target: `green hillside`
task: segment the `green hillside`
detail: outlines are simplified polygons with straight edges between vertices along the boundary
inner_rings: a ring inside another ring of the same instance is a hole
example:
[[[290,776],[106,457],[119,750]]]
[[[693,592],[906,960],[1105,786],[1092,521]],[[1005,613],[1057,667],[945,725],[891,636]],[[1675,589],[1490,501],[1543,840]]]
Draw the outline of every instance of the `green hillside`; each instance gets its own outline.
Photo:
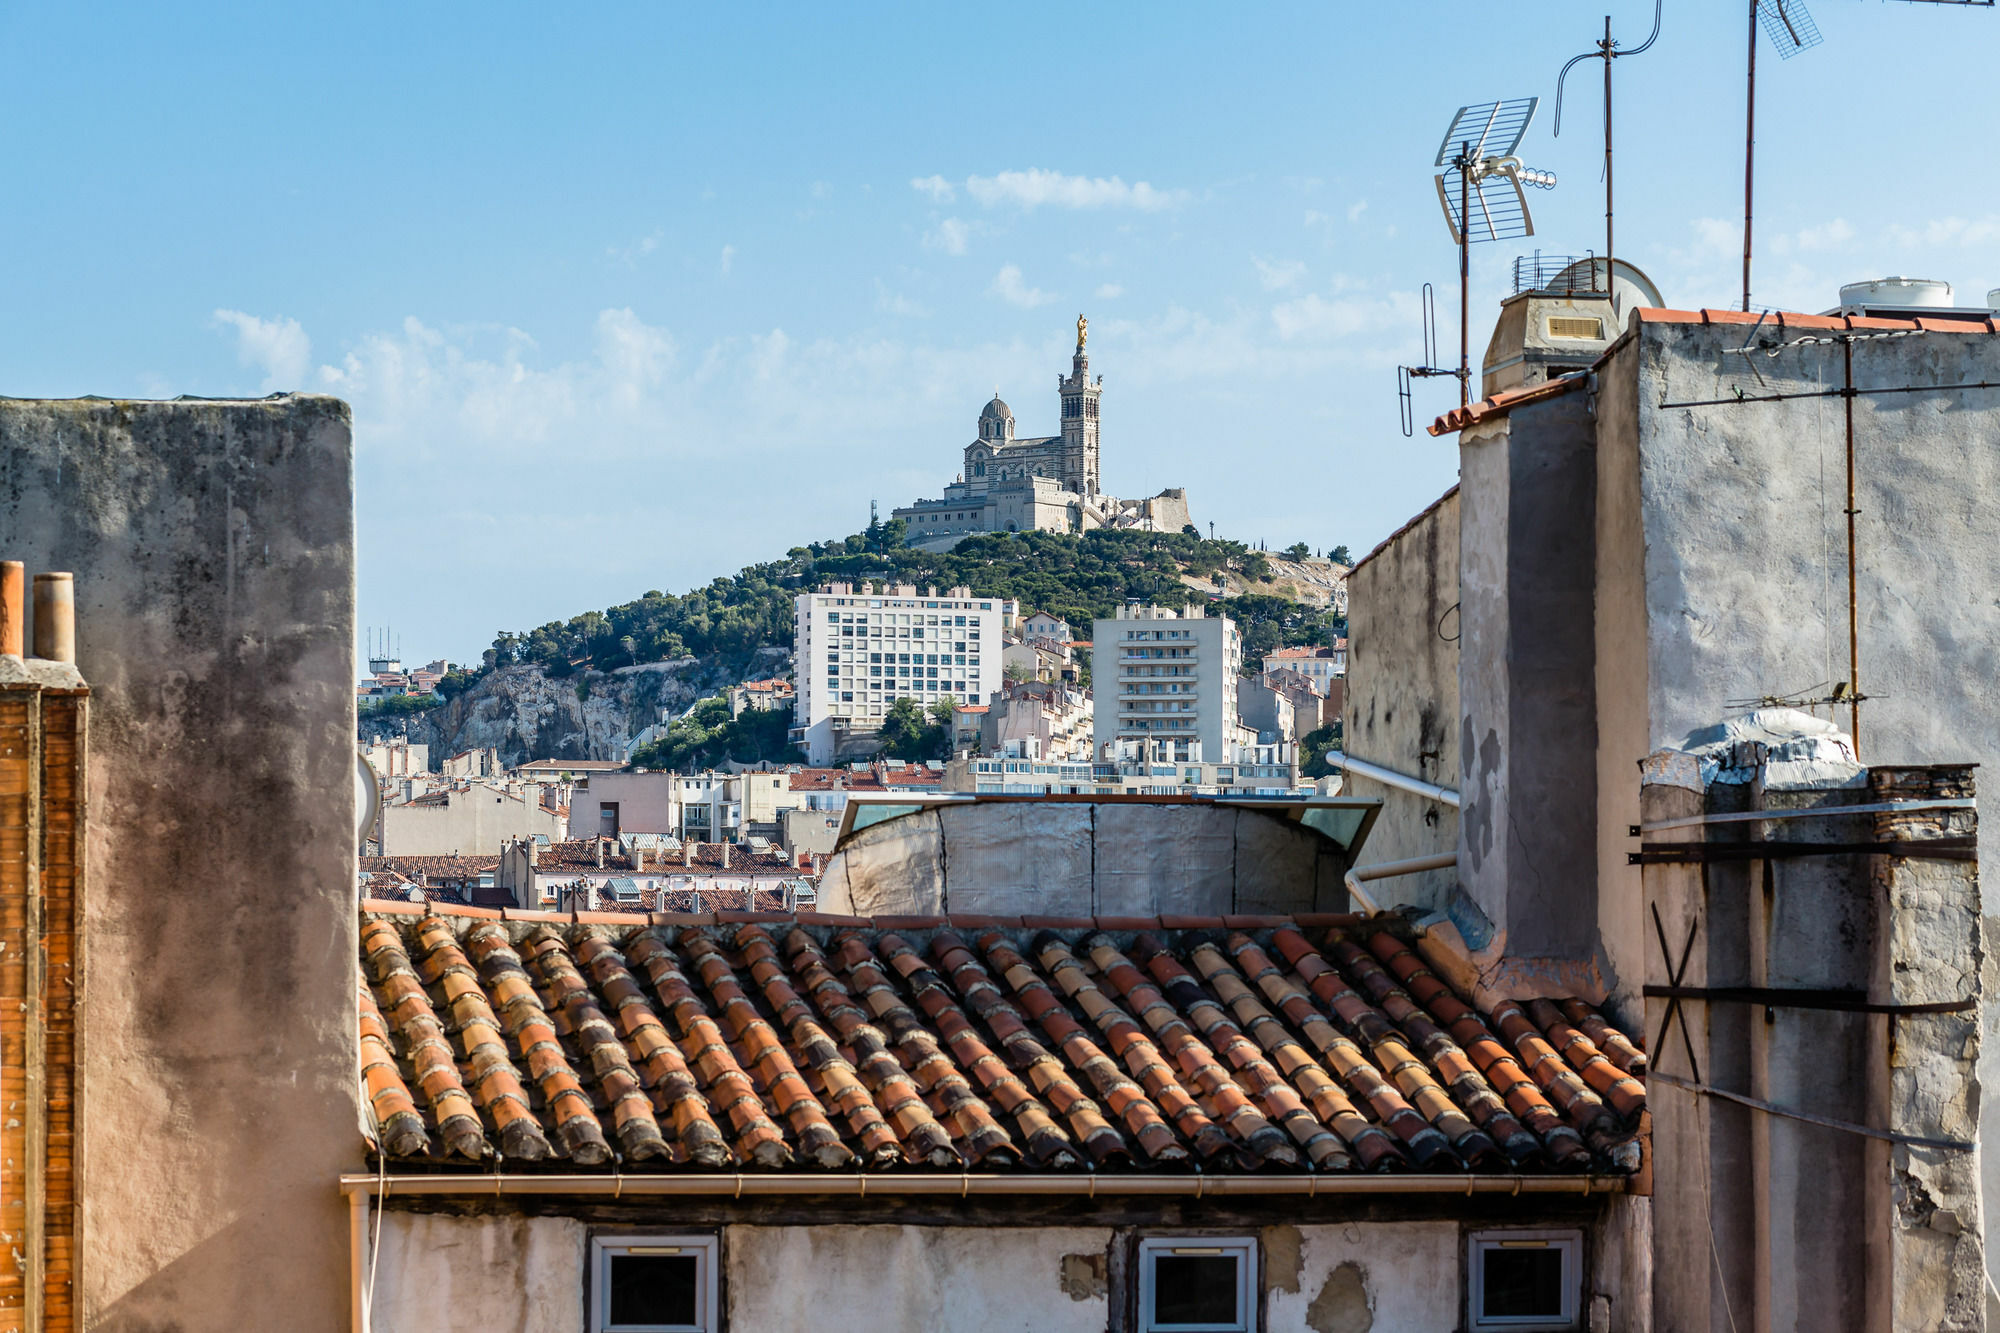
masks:
[[[845,538],[792,549],[783,559],[755,565],[678,596],[651,590],[635,601],[495,638],[495,665],[538,664],[554,676],[692,656],[711,658],[726,668],[749,668],[758,648],[792,644],[795,595],[831,580],[879,580],[937,587],[968,586],[975,595],[1018,598],[1024,610],[1045,610],[1069,620],[1086,637],[1092,618],[1111,615],[1128,598],[1176,606],[1201,595],[1181,582],[1182,573],[1208,579],[1225,570],[1252,584],[1269,575],[1268,557],[1235,541],[1202,539],[1191,530],[1170,534],[1098,530],[1079,535],[1036,532],[972,537],[945,554],[905,547],[899,520]],[[1238,621],[1248,659],[1281,646],[1325,643],[1346,629],[1333,614],[1283,596],[1252,593],[1211,600],[1210,606]],[[491,666],[451,675],[439,691],[445,699],[468,688]]]

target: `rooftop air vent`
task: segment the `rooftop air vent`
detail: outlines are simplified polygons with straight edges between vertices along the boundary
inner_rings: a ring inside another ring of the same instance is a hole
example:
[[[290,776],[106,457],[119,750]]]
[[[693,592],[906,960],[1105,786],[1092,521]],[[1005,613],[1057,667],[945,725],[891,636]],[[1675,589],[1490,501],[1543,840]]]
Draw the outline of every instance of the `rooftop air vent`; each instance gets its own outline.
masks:
[[[1992,312],[1986,307],[1960,307],[1953,304],[1953,289],[1948,282],[1902,277],[1889,277],[1871,281],[1846,284],[1840,290],[1840,305],[1824,314],[1853,317],[1959,319],[1985,321]],[[2000,292],[1988,293],[1989,307]]]

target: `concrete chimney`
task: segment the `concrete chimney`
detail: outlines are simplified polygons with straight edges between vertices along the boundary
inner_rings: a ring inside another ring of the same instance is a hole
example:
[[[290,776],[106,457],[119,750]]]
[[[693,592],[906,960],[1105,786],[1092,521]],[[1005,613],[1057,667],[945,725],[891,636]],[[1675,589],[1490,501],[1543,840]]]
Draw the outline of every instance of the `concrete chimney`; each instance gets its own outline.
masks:
[[[730,869],[730,860],[731,844],[726,841],[721,844],[721,868],[725,870]]]
[[[39,658],[66,663],[75,663],[74,616],[74,582],[72,573],[37,573],[33,586],[34,614],[34,655]]]
[[[25,632],[26,612],[24,563],[17,561],[0,561],[0,653],[25,657]]]
[[[601,837],[596,840],[596,864],[598,869],[602,870],[605,865],[605,840]]]

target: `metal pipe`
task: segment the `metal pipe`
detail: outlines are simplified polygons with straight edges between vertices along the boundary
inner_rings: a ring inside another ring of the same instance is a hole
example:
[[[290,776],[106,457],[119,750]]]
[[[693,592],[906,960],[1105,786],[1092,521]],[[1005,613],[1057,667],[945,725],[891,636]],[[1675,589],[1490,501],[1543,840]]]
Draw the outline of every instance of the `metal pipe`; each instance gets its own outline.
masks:
[[[1848,621],[1850,648],[1850,734],[1858,758],[1860,754],[1859,713],[1861,690],[1858,675],[1858,631],[1856,521],[1856,467],[1854,414],[1853,339],[1843,339],[1845,428],[1846,432],[1846,493],[1848,600]]]
[[[1606,221],[1606,279],[1605,292],[1608,298],[1613,295],[1614,258],[1613,237],[1613,112],[1612,66],[1615,56],[1611,28],[1611,16],[1605,15],[1604,57],[1604,94]],[[1614,321],[1616,315],[1614,299]]]
[[[36,573],[33,585],[34,615],[34,657],[66,663],[75,663],[74,608],[74,583],[72,574],[66,572]]]
[[[627,1198],[636,1196],[729,1197],[796,1195],[851,1197],[928,1196],[1239,1197],[1417,1194],[1580,1194],[1629,1192],[1632,1183],[1626,1176],[1494,1174],[1311,1174],[1274,1176],[981,1174],[678,1174],[510,1175],[499,1174],[407,1175],[342,1174],[339,1189],[351,1198],[380,1191],[382,1200],[399,1195],[437,1197],[573,1196]]]
[[[19,561],[0,561],[0,655],[26,656],[26,600],[24,563]]]
[[[1349,893],[1371,914],[1383,910],[1361,886],[1362,881],[1388,878],[1457,866],[1458,858],[1456,851],[1403,860],[1351,868],[1344,877],[1344,883]]]
[[[1631,826],[1633,836],[1658,831],[1718,824],[1744,823],[1937,809],[1977,809],[1975,798],[1937,798],[1926,800],[1899,801],[1798,809],[1717,813],[1649,822]]]
[[[1329,764],[1377,782],[1421,795],[1456,808],[1460,806],[1460,795],[1457,791],[1334,751],[1329,751],[1325,757]]]
[[[1754,138],[1755,64],[1758,24],[1758,0],[1749,0],[1746,119],[1744,242],[1743,257],[1743,308],[1747,313],[1751,308],[1752,205],[1754,177]]]
[[[1460,156],[1461,170],[1461,208],[1459,218],[1461,302],[1461,355],[1458,376],[1461,387],[1461,408],[1469,405],[1469,176],[1473,167],[1468,143],[1462,143]]]
[[[348,1180],[359,1180],[365,1185],[374,1183],[375,1177],[342,1177],[342,1191],[347,1194],[349,1205],[350,1333],[368,1333],[368,1310],[365,1288],[365,1254],[367,1242],[368,1190],[364,1188],[349,1188]]]

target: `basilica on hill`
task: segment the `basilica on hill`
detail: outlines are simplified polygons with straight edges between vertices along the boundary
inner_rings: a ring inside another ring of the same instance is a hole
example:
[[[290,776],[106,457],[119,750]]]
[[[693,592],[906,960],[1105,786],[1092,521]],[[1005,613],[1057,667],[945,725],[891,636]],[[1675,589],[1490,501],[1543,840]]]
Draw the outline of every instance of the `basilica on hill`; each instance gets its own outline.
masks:
[[[1035,437],[1018,437],[1013,412],[997,394],[980,412],[976,438],[964,447],[962,472],[937,500],[920,500],[892,512],[906,523],[908,544],[928,549],[946,550],[968,535],[1034,530],[1081,532],[1099,528],[1178,532],[1191,522],[1185,489],[1167,489],[1147,500],[1127,501],[1104,495],[1100,486],[1099,437],[1103,376],[1090,377],[1087,351],[1088,321],[1079,315],[1071,374],[1058,376],[1061,434]]]

